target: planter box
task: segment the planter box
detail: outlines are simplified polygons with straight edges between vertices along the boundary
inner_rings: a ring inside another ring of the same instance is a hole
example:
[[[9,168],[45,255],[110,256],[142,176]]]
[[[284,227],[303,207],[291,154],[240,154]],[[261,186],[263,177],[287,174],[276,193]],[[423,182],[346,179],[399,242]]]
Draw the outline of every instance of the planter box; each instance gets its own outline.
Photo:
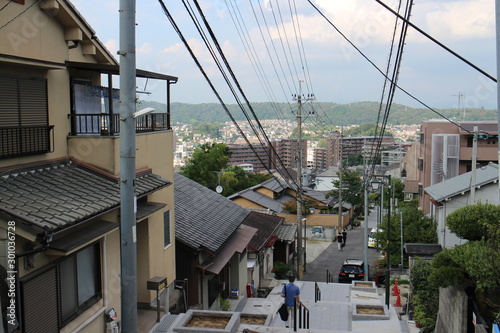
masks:
[[[236,312],[226,312],[203,310],[194,310],[190,309],[181,319],[173,329],[174,332],[183,333],[200,333],[204,332],[223,333],[236,333],[240,324],[240,313]]]

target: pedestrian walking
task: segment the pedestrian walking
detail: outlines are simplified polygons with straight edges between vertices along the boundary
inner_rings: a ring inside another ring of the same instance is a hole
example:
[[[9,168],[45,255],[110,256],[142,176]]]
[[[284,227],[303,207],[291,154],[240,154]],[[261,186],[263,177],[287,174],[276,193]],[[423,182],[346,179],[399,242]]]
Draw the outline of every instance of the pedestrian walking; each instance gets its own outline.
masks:
[[[291,275],[289,277],[289,283],[283,286],[282,292],[281,296],[285,298],[285,303],[287,307],[288,311],[288,319],[286,323],[287,328],[291,327],[295,320],[294,313],[295,315],[294,307],[300,303],[300,288],[294,284],[295,276]]]
[[[346,241],[347,235],[346,228],[345,230],[344,228],[342,233],[344,246],[346,245]]]
[[[344,242],[343,236],[339,230],[338,236],[337,234],[338,250],[341,251],[342,251],[342,249]]]

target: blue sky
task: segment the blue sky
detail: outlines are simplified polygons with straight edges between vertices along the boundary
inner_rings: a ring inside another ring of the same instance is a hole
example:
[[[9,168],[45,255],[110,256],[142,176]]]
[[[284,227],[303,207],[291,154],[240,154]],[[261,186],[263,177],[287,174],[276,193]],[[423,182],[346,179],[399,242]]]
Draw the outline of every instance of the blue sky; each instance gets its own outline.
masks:
[[[314,93],[317,101],[343,103],[380,100],[384,80],[381,74],[352,48],[328,22],[320,16],[307,0],[200,0],[200,4],[249,102],[294,102],[291,95],[300,91],[305,94]],[[399,85],[433,108],[458,108],[459,94],[463,95],[460,107],[496,108],[496,85],[490,80],[409,27],[399,75]],[[450,48],[494,77],[496,73],[494,0],[419,0],[413,5],[411,21],[416,25]],[[179,82],[171,88],[172,101],[189,103],[217,102],[217,99],[164,14],[158,1],[137,1],[136,25],[137,67],[179,77]],[[381,69],[386,69],[395,17],[373,0],[312,0],[316,7],[372,61]],[[119,48],[119,0],[71,0],[75,6],[96,32],[100,39],[114,55]],[[235,103],[208,52],[196,31],[181,1],[163,0],[226,104]],[[149,81],[145,90],[153,92],[147,99],[164,101],[164,88],[161,84]],[[419,107],[419,104],[398,90],[393,102]],[[232,22],[240,16],[246,30],[239,30]],[[397,2],[386,0],[387,5],[395,8]],[[138,81],[139,91],[144,88],[145,82]],[[294,31],[300,31],[300,39],[296,39]]]

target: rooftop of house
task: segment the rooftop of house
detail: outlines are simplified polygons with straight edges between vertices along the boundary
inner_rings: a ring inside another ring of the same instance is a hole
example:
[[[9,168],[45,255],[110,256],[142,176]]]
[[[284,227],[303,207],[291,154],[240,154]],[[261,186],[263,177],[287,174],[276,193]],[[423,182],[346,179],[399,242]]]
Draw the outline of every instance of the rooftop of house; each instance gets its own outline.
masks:
[[[443,181],[425,188],[424,190],[435,200],[439,202],[464,193],[470,191],[472,178],[472,171]],[[499,175],[498,164],[490,163],[486,166],[476,170],[476,189],[480,188],[480,187],[490,183],[497,183]],[[497,204],[498,202],[498,196],[497,198]]]
[[[246,225],[258,229],[257,233],[253,237],[249,244],[250,250],[257,252],[266,246],[273,236],[277,236],[277,230],[284,220],[284,218],[268,214],[256,212],[251,212],[245,219],[242,223]]]
[[[175,212],[176,226],[176,239],[189,246],[196,249],[202,246],[214,252],[218,250],[237,229],[250,212],[250,211],[238,205],[225,197],[198,183],[178,173],[174,173],[174,180]]]
[[[28,229],[31,233],[36,234],[45,230],[58,231],[82,222],[95,218],[99,215],[120,207],[120,188],[119,179],[98,169],[71,159],[65,159],[57,161],[6,170],[0,174],[0,211],[24,222],[19,227]],[[136,176],[136,183],[135,194],[139,198],[172,184],[170,181],[152,173],[151,170],[146,170]]]

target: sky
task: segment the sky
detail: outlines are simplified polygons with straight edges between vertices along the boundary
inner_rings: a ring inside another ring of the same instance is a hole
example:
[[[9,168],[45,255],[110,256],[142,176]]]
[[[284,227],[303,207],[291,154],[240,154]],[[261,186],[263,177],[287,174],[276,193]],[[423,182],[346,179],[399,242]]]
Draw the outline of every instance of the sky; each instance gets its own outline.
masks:
[[[349,40],[374,64],[385,73],[387,67],[396,17],[374,0],[295,0],[199,0],[199,4],[216,37],[244,95],[251,102],[281,102],[296,103],[292,94],[314,94],[315,101],[346,104],[352,102],[381,100],[384,86],[384,76],[346,41],[338,31],[313,7],[311,3]],[[475,107],[496,108],[496,86],[493,81],[454,56],[409,26],[399,69],[398,85],[417,99],[434,108],[471,108]],[[495,12],[494,0],[417,0],[411,8],[411,22],[443,44],[496,79]],[[138,68],[179,77],[178,83],[172,86],[171,101],[193,104],[218,102],[217,98],[164,13],[159,1],[136,1],[136,60]],[[204,44],[181,0],[163,0],[167,8],[224,102],[231,105],[236,102]],[[115,56],[119,47],[119,0],[71,0],[74,5],[96,32],[97,36]],[[139,98],[165,102],[165,86],[159,82],[137,80],[138,90],[150,91]],[[423,107],[418,101],[398,89],[394,96],[394,102],[414,107]],[[398,23],[395,45],[390,70],[392,74],[401,27]],[[392,8],[397,10],[398,1],[384,0]],[[194,3],[190,0],[189,4],[200,18]]]

